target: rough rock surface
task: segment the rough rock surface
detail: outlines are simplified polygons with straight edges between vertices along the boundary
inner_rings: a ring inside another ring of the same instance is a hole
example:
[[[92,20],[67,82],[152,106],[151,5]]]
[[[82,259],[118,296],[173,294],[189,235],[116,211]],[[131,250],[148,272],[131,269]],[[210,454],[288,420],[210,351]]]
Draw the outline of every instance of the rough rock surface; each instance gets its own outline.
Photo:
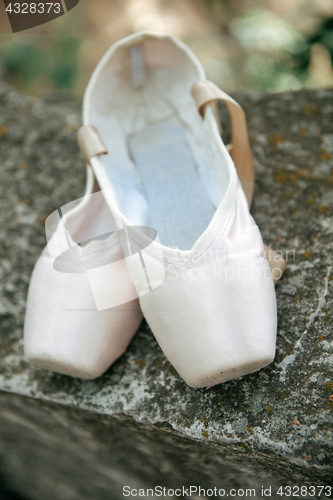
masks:
[[[85,169],[76,144],[75,133],[80,124],[80,105],[66,96],[52,95],[43,102],[26,97],[3,85],[0,90],[0,446],[0,471],[13,489],[35,499],[122,499],[122,486],[127,484],[151,487],[160,484],[171,487],[194,484],[204,487],[257,488],[258,497],[261,485],[328,485],[333,472],[332,432],[333,414],[333,275],[332,260],[333,238],[333,90],[316,90],[279,94],[266,94],[250,91],[234,95],[246,110],[256,169],[256,188],[252,211],[266,243],[287,256],[288,269],[276,289],[279,320],[276,360],[258,373],[206,390],[188,388],[165,358],[146,323],[142,324],[127,353],[99,380],[83,381],[41,370],[29,365],[23,358],[22,329],[27,289],[34,262],[45,244],[43,221],[55,209],[84,194]]]

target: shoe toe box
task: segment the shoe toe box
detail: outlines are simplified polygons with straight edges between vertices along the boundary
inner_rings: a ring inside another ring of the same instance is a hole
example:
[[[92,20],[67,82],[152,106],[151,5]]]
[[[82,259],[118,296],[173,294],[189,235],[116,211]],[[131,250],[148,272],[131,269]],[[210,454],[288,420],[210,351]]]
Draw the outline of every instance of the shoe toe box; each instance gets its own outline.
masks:
[[[112,308],[102,311],[97,310],[86,273],[61,273],[54,270],[50,259],[45,251],[36,264],[30,284],[27,305],[24,329],[24,336],[25,356],[32,363],[42,368],[80,378],[92,379],[101,376],[115,360],[123,354],[142,320],[142,314],[137,300]]]

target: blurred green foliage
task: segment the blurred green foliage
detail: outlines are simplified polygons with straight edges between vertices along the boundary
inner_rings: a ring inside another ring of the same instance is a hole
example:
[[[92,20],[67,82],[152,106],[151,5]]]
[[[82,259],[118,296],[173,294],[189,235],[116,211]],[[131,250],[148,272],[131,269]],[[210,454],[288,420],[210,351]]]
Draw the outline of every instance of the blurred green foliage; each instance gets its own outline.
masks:
[[[210,14],[211,32],[220,45],[215,46],[197,34],[201,44],[208,44],[202,61],[209,77],[227,89],[248,87],[266,91],[280,91],[305,87],[332,84],[333,77],[330,71],[329,54],[333,63],[333,18],[319,17],[319,22],[312,25],[316,26],[311,34],[304,34],[281,15],[268,8],[264,2],[255,0],[249,3],[245,0],[197,0],[198,4],[204,2],[208,5]],[[0,67],[6,80],[23,89],[38,93],[50,88],[73,90],[77,90],[80,77],[85,76],[86,64],[82,58],[81,74],[77,63],[82,40],[89,32],[88,24],[89,11],[77,11],[75,16],[67,19],[57,32],[48,32],[43,34],[12,39],[0,47]],[[312,49],[316,44],[325,49],[325,78],[313,71],[315,57]],[[95,36],[96,25],[90,32],[90,36]],[[299,17],[305,15],[299,7]]]
[[[11,43],[0,48],[0,59],[3,70],[4,69],[7,76],[17,79],[21,85],[23,85],[27,88],[29,88],[33,81],[39,77],[41,71],[40,50],[37,45],[25,43]]]
[[[317,79],[318,75],[314,76],[311,68],[313,60],[313,47],[318,44],[329,53],[333,65],[333,17],[323,17],[316,8],[314,0],[312,6],[315,17],[320,22],[313,22],[313,32],[309,34],[304,34],[280,15],[276,13],[263,2],[246,2],[246,0],[203,0],[217,18],[221,31],[230,44],[230,54],[237,54],[229,62],[229,77],[227,81],[227,86],[248,87],[266,91],[279,91],[316,86],[323,83],[325,78]],[[299,18],[305,20],[309,15],[307,11],[311,7],[306,8],[303,2],[304,13],[299,6]],[[327,82],[332,84],[332,78]],[[223,77],[220,82],[223,86]],[[326,68],[326,74],[330,69]]]
[[[68,37],[59,39],[49,54],[50,58],[49,66],[49,76],[55,87],[55,88],[66,89],[73,89],[79,76],[77,63],[79,48],[80,50],[80,40],[74,37]]]
[[[59,89],[73,90],[79,75],[78,72],[78,54],[81,43],[80,39],[70,36],[62,36],[53,43],[48,42],[43,44],[38,38],[30,42],[26,40],[4,44],[0,49],[0,63],[5,73],[5,77],[10,81],[14,81],[22,88],[28,90],[32,84],[41,79],[49,82],[50,86]]]
[[[243,80],[247,82],[248,86],[262,90],[286,90],[291,88],[296,89],[301,88],[305,83],[307,76],[304,72],[300,72],[293,60],[295,56],[305,50],[306,42],[303,35],[280,17],[268,10],[254,10],[234,19],[231,24],[231,32],[242,48],[244,61],[242,69]]]
[[[310,65],[311,57],[311,47],[315,44],[319,43],[327,49],[330,54],[332,63],[333,65],[333,18],[332,17],[328,18],[323,18],[318,29],[312,34],[304,38],[304,43],[300,46],[298,51],[292,54],[291,61],[296,71],[300,74],[307,74]]]

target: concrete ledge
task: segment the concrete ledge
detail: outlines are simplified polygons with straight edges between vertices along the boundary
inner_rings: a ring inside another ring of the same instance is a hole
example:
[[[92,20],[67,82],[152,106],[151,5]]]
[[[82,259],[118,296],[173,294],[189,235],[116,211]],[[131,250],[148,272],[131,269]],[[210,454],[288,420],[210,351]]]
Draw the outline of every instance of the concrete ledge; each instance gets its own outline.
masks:
[[[195,390],[187,387],[164,357],[147,325],[143,323],[126,354],[101,379],[86,382],[37,369],[24,362],[21,337],[27,288],[33,265],[45,242],[43,222],[48,214],[60,206],[81,196],[84,192],[85,170],[74,139],[80,123],[80,105],[64,96],[52,95],[44,102],[28,98],[3,85],[0,91],[0,324],[0,469],[11,486],[35,499],[122,498],[122,486],[129,484],[151,487],[160,484],[171,487],[194,484],[208,487],[237,488],[299,484],[329,484],[332,473],[333,374],[332,286],[333,212],[333,90],[318,90],[279,94],[244,92],[234,95],[247,112],[257,176],[253,213],[267,244],[288,253],[289,268],[277,288],[279,318],[278,347],[275,362],[259,373],[206,390]]]

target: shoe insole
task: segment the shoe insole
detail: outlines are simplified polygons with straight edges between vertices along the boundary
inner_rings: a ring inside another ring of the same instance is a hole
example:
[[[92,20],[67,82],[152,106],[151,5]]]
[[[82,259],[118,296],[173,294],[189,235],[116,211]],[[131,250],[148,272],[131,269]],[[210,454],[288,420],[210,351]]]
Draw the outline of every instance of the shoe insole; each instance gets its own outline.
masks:
[[[158,235],[161,244],[171,247],[176,247],[182,250],[189,250],[208,226],[215,212],[215,208],[209,198],[198,173],[196,164],[189,146],[185,132],[179,125],[170,121],[163,121],[150,126],[137,133],[130,136],[128,145],[131,157],[137,168],[141,178],[142,186],[150,208],[152,224]]]

